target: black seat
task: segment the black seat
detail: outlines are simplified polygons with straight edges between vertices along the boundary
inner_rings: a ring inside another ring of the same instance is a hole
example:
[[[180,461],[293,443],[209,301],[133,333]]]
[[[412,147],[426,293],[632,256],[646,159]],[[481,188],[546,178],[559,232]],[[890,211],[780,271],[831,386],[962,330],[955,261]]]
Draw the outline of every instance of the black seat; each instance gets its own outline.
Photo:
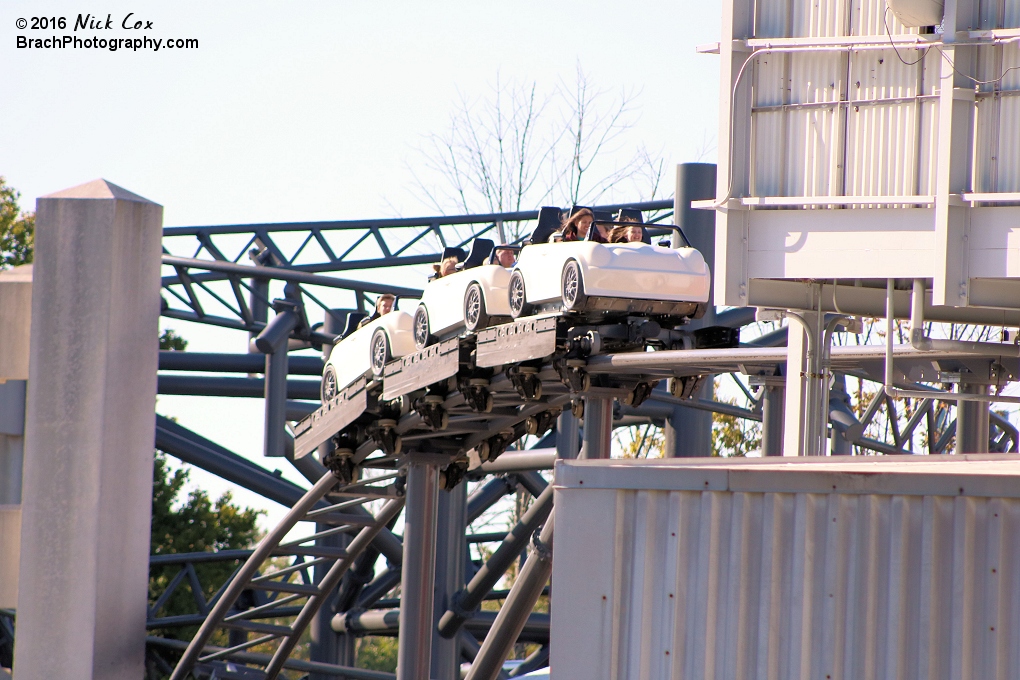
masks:
[[[634,221],[643,224],[644,222],[643,217],[643,213],[641,210],[633,208],[621,208],[616,219],[619,221]]]
[[[543,243],[547,242],[552,234],[559,230],[561,226],[560,211],[559,207],[553,207],[545,206],[540,209],[537,224],[530,238],[530,243]]]
[[[484,264],[494,249],[495,245],[492,240],[481,238],[475,238],[471,245],[471,248],[467,256],[460,265],[460,269],[469,269]]]
[[[630,208],[621,208],[616,217],[616,222],[622,222],[626,221],[635,222],[641,224],[642,237],[641,242],[647,244],[651,244],[651,237],[647,230],[644,226],[643,213],[640,209]]]
[[[346,323],[341,337],[345,338],[357,330],[361,321],[369,317],[369,314],[364,312],[350,312],[347,317]]]
[[[614,217],[612,213],[608,211],[603,211],[593,210],[594,221],[588,233],[586,240],[598,242],[608,242],[608,234],[612,229],[616,225],[612,224]],[[606,233],[606,237],[602,237],[597,224],[602,223]]]

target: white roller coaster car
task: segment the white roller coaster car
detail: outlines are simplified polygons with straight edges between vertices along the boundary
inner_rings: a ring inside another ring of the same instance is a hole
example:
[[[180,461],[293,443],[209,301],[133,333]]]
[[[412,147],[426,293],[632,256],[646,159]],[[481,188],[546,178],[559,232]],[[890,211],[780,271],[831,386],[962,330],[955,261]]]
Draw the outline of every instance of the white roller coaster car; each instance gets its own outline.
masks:
[[[508,305],[513,319],[543,311],[559,310],[585,316],[602,316],[616,314],[640,314],[678,322],[703,315],[710,291],[711,274],[702,254],[690,245],[677,227],[685,247],[673,248],[637,242],[607,244],[592,240],[546,243],[560,220],[544,207],[530,244],[522,249],[508,284]],[[589,239],[596,234],[594,224],[589,230]]]
[[[497,248],[491,240],[478,238],[473,241],[470,253],[466,255],[460,248],[446,248],[442,258],[456,257],[460,261],[455,272],[429,281],[422,294],[421,302],[415,312],[413,325],[415,346],[423,348],[437,340],[444,340],[459,334],[465,330],[473,332],[511,319],[506,292],[510,277],[508,269],[494,261],[497,251],[508,249],[503,246]]]
[[[415,351],[412,329],[412,317],[404,311],[394,310],[373,319],[359,329],[358,325],[367,315],[353,312],[348,316],[346,329],[338,342],[334,345],[324,368],[321,390],[323,403],[328,401],[353,382],[365,375],[381,376],[387,362]]]

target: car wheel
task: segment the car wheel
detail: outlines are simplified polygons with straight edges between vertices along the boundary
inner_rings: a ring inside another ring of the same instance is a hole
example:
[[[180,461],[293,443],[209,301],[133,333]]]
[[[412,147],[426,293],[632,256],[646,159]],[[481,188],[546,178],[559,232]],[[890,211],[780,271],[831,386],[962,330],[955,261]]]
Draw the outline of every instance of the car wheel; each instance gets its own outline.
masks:
[[[525,284],[523,275],[519,270],[515,270],[511,276],[508,287],[508,301],[511,312],[511,316],[516,319],[522,316],[526,316],[532,313],[532,306],[526,302],[526,297]]]
[[[486,311],[484,299],[480,285],[476,282],[469,285],[465,294],[464,305],[464,319],[467,330],[472,331],[476,331],[486,328],[489,324],[489,316]]]
[[[321,384],[320,393],[322,401],[324,404],[336,397],[338,393],[337,377],[333,365],[327,365],[324,371]]]
[[[584,287],[580,267],[576,260],[569,260],[565,265],[563,270],[561,279],[562,287],[562,300],[564,310],[580,311],[584,306],[587,298],[584,292]]]
[[[424,305],[419,305],[415,312],[413,320],[413,333],[415,344],[418,349],[423,349],[432,343],[433,339],[429,331],[429,323],[428,312]]]
[[[390,360],[391,356],[388,338],[386,332],[383,328],[377,328],[373,334],[370,346],[371,350],[371,363],[373,374],[377,376],[382,376],[386,363]]]

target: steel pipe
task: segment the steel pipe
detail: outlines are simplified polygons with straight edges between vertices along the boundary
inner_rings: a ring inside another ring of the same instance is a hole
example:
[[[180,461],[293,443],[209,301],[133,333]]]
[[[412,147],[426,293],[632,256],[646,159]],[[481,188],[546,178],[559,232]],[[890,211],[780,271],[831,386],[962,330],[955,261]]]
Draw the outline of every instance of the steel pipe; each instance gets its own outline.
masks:
[[[241,354],[192,352],[169,350],[159,350],[159,371],[182,371],[253,374],[264,372],[264,359],[260,354],[245,353]],[[324,362],[317,357],[301,356],[290,356],[287,369],[291,375],[307,375],[322,376]]]
[[[533,449],[521,451],[508,451],[502,454],[494,461],[483,463],[479,469],[485,474],[498,474],[502,473],[552,469],[556,459],[556,449]]]
[[[214,376],[174,375],[160,374],[157,379],[157,392],[163,395],[184,395],[263,398],[265,393],[265,381],[261,378],[224,377]],[[294,380],[286,380],[287,399],[319,400],[321,380]],[[262,365],[260,372],[264,369],[264,357],[257,355]]]
[[[453,637],[462,624],[473,616],[475,610],[481,603],[486,595],[518,557],[531,539],[535,531],[551,514],[553,503],[553,487],[549,484],[509,533],[490,558],[474,576],[466,587],[453,596],[450,607],[441,618],[437,629],[440,635],[447,638]]]
[[[532,613],[533,608],[550,577],[552,566],[553,534],[554,515],[550,515],[540,534],[537,544],[530,554],[507,599],[500,610],[467,675],[467,680],[496,680],[504,662]]]
[[[407,472],[407,510],[405,514],[404,547],[401,587],[400,629],[403,633],[399,638],[397,680],[420,680],[430,676],[432,638],[438,496],[438,469],[436,465],[415,460],[413,454]]]
[[[585,405],[583,439],[579,458],[598,459],[605,459],[610,457],[610,450],[613,414],[613,399],[604,397],[585,397]]]

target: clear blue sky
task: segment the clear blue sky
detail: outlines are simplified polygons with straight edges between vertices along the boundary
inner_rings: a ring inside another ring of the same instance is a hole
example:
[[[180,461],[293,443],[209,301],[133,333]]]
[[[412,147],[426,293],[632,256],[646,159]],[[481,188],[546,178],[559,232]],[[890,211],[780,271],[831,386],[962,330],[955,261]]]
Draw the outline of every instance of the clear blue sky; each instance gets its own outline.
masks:
[[[438,3],[328,1],[324,2],[29,2],[5,0],[0,6],[0,60],[4,83],[0,100],[0,175],[22,192],[22,207],[30,209],[38,196],[102,177],[164,205],[166,225],[337,219],[420,214],[425,211],[410,192],[409,164],[416,164],[415,146],[428,134],[445,126],[457,96],[482,97],[496,77],[535,80],[544,89],[571,78],[578,63],[601,88],[638,90],[640,117],[628,140],[660,151],[669,165],[694,159],[717,136],[718,56],[695,54],[695,45],[719,40],[720,8],[717,2],[614,2],[462,1]],[[160,411],[241,453],[261,460],[261,401],[251,400],[207,400],[161,397]],[[17,35],[35,38],[69,34],[80,11],[111,18],[116,28],[127,14],[154,24],[151,31],[78,31],[80,37],[198,38],[198,50],[125,51],[16,49]],[[176,324],[197,350],[244,351],[240,334],[189,328]],[[16,21],[43,15],[68,18],[65,31],[18,30]]]

